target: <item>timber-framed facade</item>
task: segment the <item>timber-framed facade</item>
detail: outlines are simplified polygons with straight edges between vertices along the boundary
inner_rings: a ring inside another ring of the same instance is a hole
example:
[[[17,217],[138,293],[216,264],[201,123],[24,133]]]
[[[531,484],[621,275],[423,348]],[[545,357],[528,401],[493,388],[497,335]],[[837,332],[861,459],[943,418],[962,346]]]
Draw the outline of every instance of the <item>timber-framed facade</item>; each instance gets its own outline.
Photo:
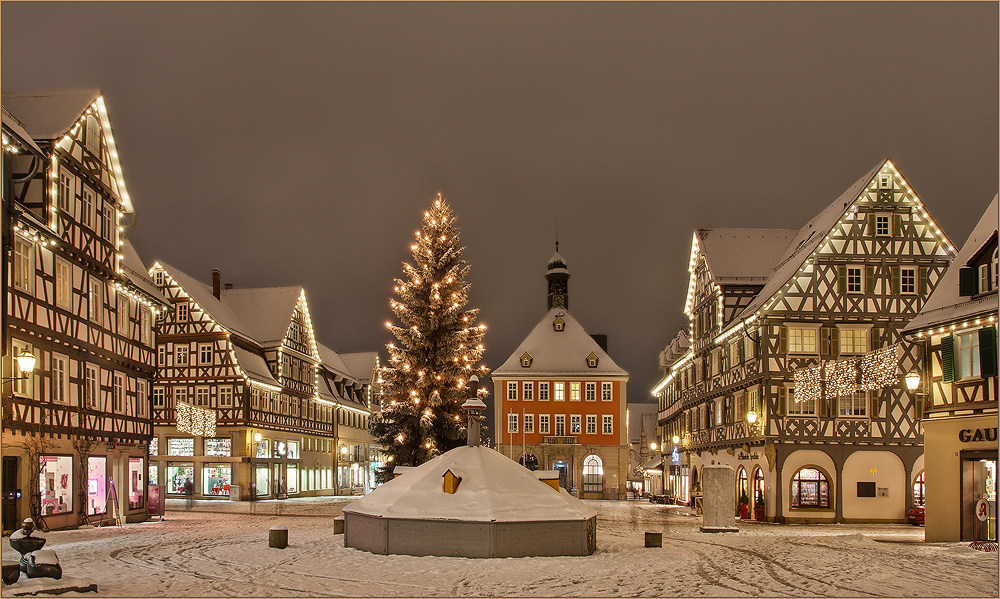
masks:
[[[152,285],[126,236],[123,218],[134,212],[125,183],[104,98],[97,90],[47,94],[4,94],[4,219],[5,270],[3,422],[3,530],[17,528],[24,516],[41,517],[40,527],[62,528],[99,520],[138,521],[146,519],[147,449],[152,432],[148,396],[155,370],[153,320],[167,305]],[[33,353],[37,361],[32,373],[20,373],[12,356],[25,352]],[[6,140],[18,137],[17,129],[35,146],[35,152],[17,152]]]
[[[675,486],[697,502],[700,469],[707,465],[731,465],[735,470],[736,497],[747,496],[753,517],[775,521],[904,521],[913,499],[913,480],[924,467],[919,405],[903,385],[898,369],[908,370],[921,359],[920,348],[902,339],[901,331],[926,302],[956,253],[949,240],[937,227],[919,198],[889,159],[879,163],[801,229],[701,229],[694,234],[690,258],[690,281],[684,310],[690,320],[691,348],[673,363],[653,393],[660,398],[659,430],[665,453],[674,447],[671,439],[676,435],[677,466],[690,476]]]

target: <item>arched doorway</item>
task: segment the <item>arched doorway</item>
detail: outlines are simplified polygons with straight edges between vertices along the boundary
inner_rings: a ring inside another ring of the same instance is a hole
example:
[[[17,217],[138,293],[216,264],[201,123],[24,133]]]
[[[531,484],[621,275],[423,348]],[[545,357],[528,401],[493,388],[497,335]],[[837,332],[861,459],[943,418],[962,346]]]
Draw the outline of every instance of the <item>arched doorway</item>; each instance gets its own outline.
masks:
[[[528,453],[522,455],[519,459],[520,464],[525,467],[529,470],[534,471],[538,469],[538,462],[537,457],[532,454]]]
[[[750,508],[748,475],[746,469],[741,466],[737,472],[736,481],[736,515],[743,520],[749,518]]]
[[[752,487],[753,493],[751,498],[754,514],[754,519],[763,521],[766,515],[765,508],[765,503],[766,499],[765,494],[765,484],[764,477],[761,467],[756,467],[753,473],[753,480]]]
[[[584,457],[583,472],[583,492],[589,494],[599,494],[603,497],[603,463],[600,457],[594,454]]]
[[[923,506],[925,503],[925,482],[924,471],[921,471],[919,475],[914,479],[913,486],[913,499],[914,505],[918,505]]]
[[[569,467],[566,461],[559,460],[553,463],[553,469],[559,472],[559,486],[568,490],[569,486]]]

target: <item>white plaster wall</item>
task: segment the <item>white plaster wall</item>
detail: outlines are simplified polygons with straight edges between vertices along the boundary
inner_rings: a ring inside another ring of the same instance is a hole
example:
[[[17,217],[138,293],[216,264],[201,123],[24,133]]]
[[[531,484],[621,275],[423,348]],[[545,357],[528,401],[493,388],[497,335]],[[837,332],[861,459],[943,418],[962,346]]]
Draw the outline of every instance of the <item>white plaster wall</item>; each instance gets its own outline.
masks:
[[[859,451],[850,455],[845,463],[842,476],[843,492],[843,517],[847,519],[868,520],[904,520],[906,512],[906,492],[910,480],[899,457],[889,451]],[[857,497],[857,482],[876,482],[876,495],[879,488],[888,488],[888,497]]]
[[[831,508],[836,508],[836,468],[832,459],[827,453],[817,450],[798,450],[789,455],[782,467],[781,483],[782,495],[782,515],[787,518],[802,519],[835,519],[836,515],[834,509],[820,509],[813,510],[794,508],[790,508],[791,500],[791,481],[796,471],[803,467],[816,467],[825,472],[828,478]]]

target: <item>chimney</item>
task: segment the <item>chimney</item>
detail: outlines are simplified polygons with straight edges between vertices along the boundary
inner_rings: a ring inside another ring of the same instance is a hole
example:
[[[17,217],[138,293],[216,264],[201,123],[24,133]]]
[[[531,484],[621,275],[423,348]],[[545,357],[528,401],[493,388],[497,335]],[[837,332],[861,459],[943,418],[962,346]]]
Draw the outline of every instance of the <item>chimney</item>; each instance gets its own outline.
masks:
[[[224,285],[224,289],[226,290],[230,290],[233,289],[233,283],[230,282],[226,282]]]
[[[606,354],[608,350],[608,339],[606,334],[592,334],[591,336],[594,341],[598,344]]]
[[[217,268],[213,268],[212,272],[213,290],[213,295],[218,299],[220,298],[221,290],[220,288],[221,284],[221,271]]]

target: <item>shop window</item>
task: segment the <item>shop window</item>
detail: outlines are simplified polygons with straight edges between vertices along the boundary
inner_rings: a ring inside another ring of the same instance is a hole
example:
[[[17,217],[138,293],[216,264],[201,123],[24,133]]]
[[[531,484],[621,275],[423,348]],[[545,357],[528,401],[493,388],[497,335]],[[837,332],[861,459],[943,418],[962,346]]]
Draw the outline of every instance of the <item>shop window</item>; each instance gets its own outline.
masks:
[[[149,445],[149,456],[158,456],[158,437],[153,436],[151,439]],[[151,477],[150,480],[155,482],[155,478]]]
[[[287,493],[292,494],[298,493],[298,470],[296,465],[288,465],[287,470]],[[309,470],[310,489],[314,489],[316,487],[312,484],[313,474],[314,470]]]
[[[231,464],[214,464],[206,463],[203,468],[203,492],[205,495],[218,496],[229,496],[230,490],[232,472]]]
[[[257,496],[265,496],[269,494],[269,480],[270,478],[268,465],[258,465],[256,468],[256,485],[255,487]]]
[[[791,507],[804,508],[830,508],[829,493],[829,483],[825,474],[818,469],[805,467],[798,470],[792,478],[791,495]]]
[[[158,473],[159,469],[157,464],[151,463],[148,468],[148,480],[151,485],[155,484],[159,484],[158,481],[159,480]]]
[[[586,493],[603,493],[603,464],[601,458],[595,454],[591,454],[584,458],[583,473],[583,491]]]
[[[143,469],[143,458],[129,458],[128,466],[129,470],[129,509],[141,508],[144,504],[146,486],[141,476]]]
[[[290,459],[299,459],[299,442],[293,441],[288,441],[287,446],[287,457]]]
[[[270,439],[262,439],[257,445],[255,458],[265,458],[269,457]]]
[[[106,473],[107,461],[106,457],[88,457],[88,468],[86,508],[87,515],[105,514],[108,497]]]
[[[167,462],[167,494],[186,494],[186,488],[193,489],[194,475],[194,467],[193,463],[189,463]]]
[[[232,455],[232,439],[228,437],[223,438],[208,438],[204,439],[204,455],[208,456],[229,457]]]
[[[41,511],[43,515],[50,515],[73,512],[73,458],[69,456],[56,456],[44,455],[39,457],[41,469],[39,476],[41,499]]]
[[[185,437],[183,438],[167,438],[167,455],[174,456],[194,456],[194,439],[191,437]]]

